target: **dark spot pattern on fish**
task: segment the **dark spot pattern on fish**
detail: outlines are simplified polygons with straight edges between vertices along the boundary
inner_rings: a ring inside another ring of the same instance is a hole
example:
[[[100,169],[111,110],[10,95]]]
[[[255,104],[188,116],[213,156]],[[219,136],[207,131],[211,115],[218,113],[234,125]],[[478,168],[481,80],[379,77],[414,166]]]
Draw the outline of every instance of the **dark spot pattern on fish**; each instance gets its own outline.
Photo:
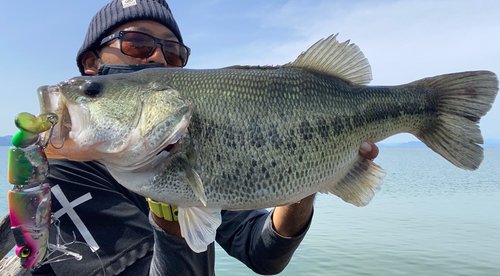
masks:
[[[336,116],[332,121],[333,131],[335,136],[339,135],[343,132],[350,132],[356,129],[365,127],[368,124],[376,123],[381,121],[398,119],[402,116],[411,116],[431,114],[437,110],[431,101],[423,99],[420,101],[415,101],[415,99],[407,99],[403,98],[399,99],[394,99],[394,93],[391,93],[389,88],[383,87],[379,87],[375,88],[371,87],[356,90],[352,95],[360,98],[359,102],[363,102],[362,98],[369,99],[371,95],[377,95],[379,96],[387,94],[387,98],[385,100],[377,99],[378,101],[382,101],[386,108],[382,109],[378,108],[370,108],[370,102],[364,100],[365,106],[356,106],[357,111],[347,116]],[[372,104],[376,106],[381,104],[377,102],[373,102]],[[353,101],[356,102],[355,98]]]
[[[212,139],[215,138],[216,134],[216,129],[218,129],[218,125],[212,120],[211,120],[207,122],[207,126],[203,137],[204,139],[210,142],[212,142]]]
[[[236,137],[233,128],[230,124],[231,124],[230,119],[228,119],[227,118],[226,123],[230,125],[223,125],[222,127],[223,133],[224,131],[223,137],[225,140],[225,144],[229,147],[234,148],[232,149],[236,148],[236,144],[235,139]]]
[[[333,129],[333,134],[336,136],[338,136],[343,132],[344,128],[341,117],[339,116],[335,116],[331,124]]]
[[[274,149],[279,149],[283,146],[283,142],[277,130],[279,127],[279,125],[272,123],[268,126],[266,141],[270,143]]]
[[[271,137],[271,142],[274,148],[274,149],[278,150],[283,146],[283,142],[279,136],[280,135],[276,135]]]
[[[258,148],[265,147],[267,143],[267,140],[265,136],[266,132],[262,129],[261,124],[263,123],[259,123],[259,117],[253,117],[249,119],[249,126],[247,130],[250,145]]]
[[[296,138],[292,136],[290,137],[286,137],[286,142],[287,150],[291,151],[289,152],[295,152],[293,151],[297,148],[297,144],[294,142],[294,138]]]
[[[321,117],[317,119],[318,132],[321,138],[328,138],[330,135],[330,127],[326,120],[322,117]]]
[[[202,132],[202,128],[198,127],[194,127],[195,126],[199,126],[202,124],[196,123],[192,125],[194,126],[188,128],[190,135],[193,136],[199,137],[200,136]],[[191,119],[193,123],[194,122],[200,122],[200,117],[198,113],[194,113]]]
[[[309,122],[305,119],[304,118],[300,125],[300,127],[299,129],[302,136],[302,139],[307,141],[313,138],[312,136],[313,130]]]

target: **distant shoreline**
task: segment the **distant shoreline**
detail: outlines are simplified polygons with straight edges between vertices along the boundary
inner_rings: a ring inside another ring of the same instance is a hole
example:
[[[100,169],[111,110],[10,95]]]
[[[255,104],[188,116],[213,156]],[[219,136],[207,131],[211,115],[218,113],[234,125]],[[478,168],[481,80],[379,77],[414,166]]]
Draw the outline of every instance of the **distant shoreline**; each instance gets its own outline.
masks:
[[[13,136],[11,135],[6,136],[0,137],[0,146],[12,146],[12,145],[11,141]]]
[[[382,143],[384,142],[377,143],[377,146],[382,147],[390,147],[411,148],[423,148],[427,147],[425,144],[419,141],[408,141],[410,142],[396,143]],[[485,139],[484,144],[480,145],[485,148],[496,147],[500,147],[500,140],[494,139]]]

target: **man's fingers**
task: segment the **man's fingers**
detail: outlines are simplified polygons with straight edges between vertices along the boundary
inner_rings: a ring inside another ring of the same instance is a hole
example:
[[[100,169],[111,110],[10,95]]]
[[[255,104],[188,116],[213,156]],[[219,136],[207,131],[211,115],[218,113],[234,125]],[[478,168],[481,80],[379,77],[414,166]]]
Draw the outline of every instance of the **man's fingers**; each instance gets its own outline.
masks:
[[[361,155],[366,158],[371,160],[375,159],[378,155],[379,151],[378,147],[372,142],[363,142],[360,147],[359,151],[360,155]]]

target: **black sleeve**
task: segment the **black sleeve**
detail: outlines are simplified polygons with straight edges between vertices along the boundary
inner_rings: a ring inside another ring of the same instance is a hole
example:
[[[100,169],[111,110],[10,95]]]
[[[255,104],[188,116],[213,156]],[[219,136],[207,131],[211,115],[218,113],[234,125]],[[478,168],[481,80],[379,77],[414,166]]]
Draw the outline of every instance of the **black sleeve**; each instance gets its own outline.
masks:
[[[245,264],[256,273],[267,275],[280,273],[289,262],[293,254],[305,236],[312,219],[312,214],[307,227],[299,236],[290,238],[281,236],[273,229],[272,222],[272,213],[265,210],[255,210],[253,211],[223,211],[223,221],[217,232],[216,240],[227,253],[236,258]]]
[[[52,191],[52,212],[59,216],[61,236],[69,249],[79,252],[84,258],[80,261],[73,259],[51,264],[52,269],[59,275],[102,275],[104,269],[107,275],[135,275],[139,271],[147,273],[152,255],[154,241],[152,228],[148,220],[149,209],[145,198],[130,191],[118,184],[101,164],[94,162],[76,162],[64,160],[51,159],[49,179]],[[50,231],[50,242],[55,244],[57,229],[52,225]],[[88,245],[96,244],[98,249],[94,253]]]
[[[79,252],[84,258],[80,261],[73,259],[49,265],[57,275],[103,275],[103,269],[107,275],[148,275],[155,245],[160,256],[164,257],[168,255],[184,256],[176,246],[186,249],[185,241],[178,239],[169,239],[161,229],[154,232],[148,219],[149,209],[144,198],[126,189],[116,182],[103,166],[95,162],[77,162],[51,159],[49,180],[53,191],[52,211],[59,216],[61,236],[69,249]],[[294,252],[304,237],[307,229],[300,236],[291,238],[282,237],[273,230],[271,218],[272,214],[263,209],[254,211],[222,211],[222,223],[217,232],[216,240],[226,252],[244,263],[255,272],[262,274],[275,274],[283,270],[290,260]],[[182,269],[189,269],[196,262],[196,270],[205,275],[212,275],[214,268],[214,249],[212,243],[206,253],[192,257],[191,252],[185,256],[188,263],[177,262],[175,258],[168,260],[172,265],[166,268],[160,268],[162,274],[174,271],[176,267]],[[55,243],[57,230],[51,225],[50,238],[51,243]],[[89,246],[89,236],[98,247],[94,253]],[[176,242],[182,241],[180,245],[172,244],[164,245],[172,240]],[[62,192],[53,193],[58,189]],[[163,257],[161,263],[166,261]],[[157,244],[153,241],[157,238]]]

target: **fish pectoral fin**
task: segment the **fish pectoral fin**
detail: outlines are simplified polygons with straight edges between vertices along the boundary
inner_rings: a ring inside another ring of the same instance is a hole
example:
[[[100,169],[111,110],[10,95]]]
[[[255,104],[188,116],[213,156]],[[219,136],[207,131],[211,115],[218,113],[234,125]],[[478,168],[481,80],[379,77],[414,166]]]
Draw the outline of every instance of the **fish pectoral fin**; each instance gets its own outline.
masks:
[[[345,201],[356,206],[366,206],[372,199],[376,191],[380,190],[380,186],[382,183],[385,176],[385,171],[371,160],[364,158],[358,155],[358,158],[351,167],[340,180],[339,182],[332,186],[320,191],[321,192],[329,192],[336,195]]]
[[[179,211],[179,223],[182,237],[184,238],[191,249],[192,250],[197,253],[203,252],[207,250],[207,246],[215,241],[216,231],[220,225],[222,220],[221,217],[221,209],[198,207],[178,207]]]
[[[206,206],[207,200],[206,196],[204,192],[203,184],[201,180],[201,179],[196,171],[191,165],[187,159],[180,157],[179,160],[184,173],[185,178],[187,182],[191,187],[194,193],[198,198],[204,206]]]

